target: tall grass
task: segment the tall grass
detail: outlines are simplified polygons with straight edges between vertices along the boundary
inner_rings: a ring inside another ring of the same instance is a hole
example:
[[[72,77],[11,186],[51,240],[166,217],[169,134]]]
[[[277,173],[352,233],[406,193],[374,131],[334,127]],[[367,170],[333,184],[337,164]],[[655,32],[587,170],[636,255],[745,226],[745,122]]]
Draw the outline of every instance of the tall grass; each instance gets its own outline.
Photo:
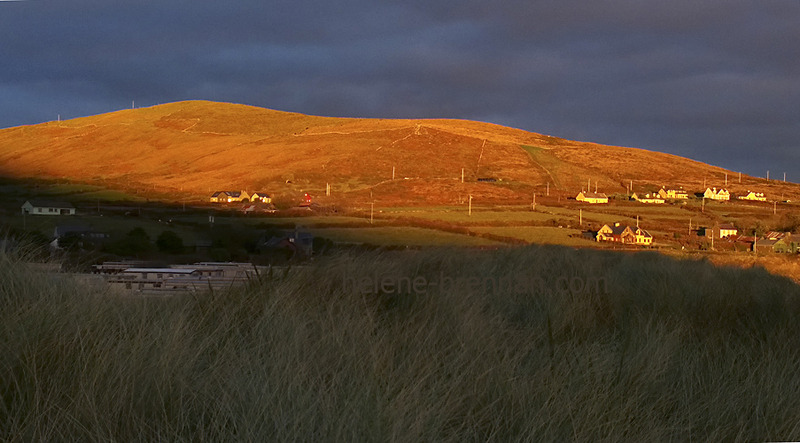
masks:
[[[56,440],[403,440],[800,440],[800,338],[800,289],[790,281],[756,269],[717,268],[706,262],[677,261],[652,253],[626,254],[552,247],[528,247],[493,251],[438,250],[350,254],[329,258],[311,267],[270,275],[241,290],[166,298],[116,296],[81,285],[80,281],[39,276],[10,254],[0,255],[0,436],[3,441]],[[418,280],[438,283],[414,291],[380,290],[353,282],[378,280],[398,282]],[[521,283],[514,287],[491,287],[502,277]]]

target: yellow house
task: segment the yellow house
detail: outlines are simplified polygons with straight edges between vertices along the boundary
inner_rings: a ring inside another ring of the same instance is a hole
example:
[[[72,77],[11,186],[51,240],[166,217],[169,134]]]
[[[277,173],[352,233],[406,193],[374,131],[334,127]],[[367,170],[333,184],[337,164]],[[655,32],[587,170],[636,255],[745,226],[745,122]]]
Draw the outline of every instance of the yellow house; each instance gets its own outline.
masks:
[[[245,191],[216,191],[210,198],[211,202],[221,203],[242,202],[250,202],[250,195]]]
[[[255,202],[259,201],[265,203],[271,203],[271,197],[268,193],[264,192],[254,192],[251,196],[251,197],[250,201]]]
[[[726,201],[730,200],[730,194],[728,190],[722,189],[718,190],[715,188],[707,188],[703,195],[704,198],[720,201]]]
[[[592,204],[597,204],[608,203],[609,200],[606,194],[602,193],[592,192],[585,192],[581,191],[576,197],[576,200],[579,201]]]
[[[762,201],[766,201],[766,197],[765,197],[764,193],[757,193],[752,191],[748,191],[746,195],[740,196],[738,196],[738,199],[743,200]]]
[[[673,189],[665,189],[663,186],[658,192],[659,197],[666,199],[688,199],[688,194],[686,191]]]
[[[723,223],[718,226],[719,234],[719,238],[724,238],[736,235],[738,233],[738,229],[733,225],[729,223]]]

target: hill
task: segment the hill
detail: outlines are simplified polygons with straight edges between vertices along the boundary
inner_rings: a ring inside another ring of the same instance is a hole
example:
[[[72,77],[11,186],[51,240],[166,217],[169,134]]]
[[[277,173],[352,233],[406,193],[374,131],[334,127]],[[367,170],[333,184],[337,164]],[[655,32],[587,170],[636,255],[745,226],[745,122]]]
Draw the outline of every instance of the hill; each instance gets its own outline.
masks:
[[[799,195],[798,186],[744,176],[739,184],[737,173],[681,157],[646,150],[577,142],[487,123],[461,120],[429,119],[367,119],[318,117],[234,104],[199,101],[186,101],[68,120],[0,130],[0,175],[16,178],[53,178],[100,184],[125,190],[151,194],[155,198],[169,194],[204,198],[214,191],[226,189],[264,190],[272,193],[307,192],[321,196],[329,182],[334,196],[352,201],[372,199],[385,204],[452,204],[468,194],[489,202],[520,202],[529,200],[532,192],[550,191],[572,197],[589,183],[603,193],[624,193],[632,182],[635,190],[656,189],[662,185],[681,186],[693,191],[706,186],[723,187],[726,173],[730,190],[740,193],[755,186],[770,194]]]

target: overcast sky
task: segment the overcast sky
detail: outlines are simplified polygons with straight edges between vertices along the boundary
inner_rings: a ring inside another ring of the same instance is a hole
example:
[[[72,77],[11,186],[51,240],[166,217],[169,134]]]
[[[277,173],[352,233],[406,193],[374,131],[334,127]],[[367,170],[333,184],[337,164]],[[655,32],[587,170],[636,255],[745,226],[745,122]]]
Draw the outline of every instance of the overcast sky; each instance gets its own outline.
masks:
[[[127,2],[108,0],[0,0],[0,128],[102,113],[121,109],[191,99],[233,102],[307,114],[346,117],[458,118],[485,121],[566,138],[669,152],[759,176],[783,177],[800,183],[800,0],[610,0],[602,1],[548,0],[408,0],[392,2],[377,0],[242,0],[233,2],[198,0],[143,0]]]

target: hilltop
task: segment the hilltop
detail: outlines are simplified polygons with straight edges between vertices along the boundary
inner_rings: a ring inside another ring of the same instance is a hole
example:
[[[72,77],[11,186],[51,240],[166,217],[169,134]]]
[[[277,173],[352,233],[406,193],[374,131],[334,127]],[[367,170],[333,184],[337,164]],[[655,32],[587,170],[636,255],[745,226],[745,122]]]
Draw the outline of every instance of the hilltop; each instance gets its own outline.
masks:
[[[663,185],[699,191],[703,185],[722,187],[727,173],[729,190],[739,193],[756,186],[764,193],[800,197],[796,185],[744,176],[739,184],[738,173],[678,156],[645,150],[573,141],[482,122],[440,119],[371,119],[319,117],[242,105],[202,101],[188,101],[0,130],[0,175],[15,178],[48,178],[94,183],[158,197],[170,194],[204,199],[211,191],[229,189],[279,193],[304,191],[321,196],[330,182],[334,197],[356,201],[371,198],[382,204],[452,204],[468,193],[487,201],[508,203],[528,201],[532,192],[542,193],[548,188],[554,193],[573,197],[590,179],[592,187],[609,194],[625,193],[631,182],[636,190],[656,189]]]

